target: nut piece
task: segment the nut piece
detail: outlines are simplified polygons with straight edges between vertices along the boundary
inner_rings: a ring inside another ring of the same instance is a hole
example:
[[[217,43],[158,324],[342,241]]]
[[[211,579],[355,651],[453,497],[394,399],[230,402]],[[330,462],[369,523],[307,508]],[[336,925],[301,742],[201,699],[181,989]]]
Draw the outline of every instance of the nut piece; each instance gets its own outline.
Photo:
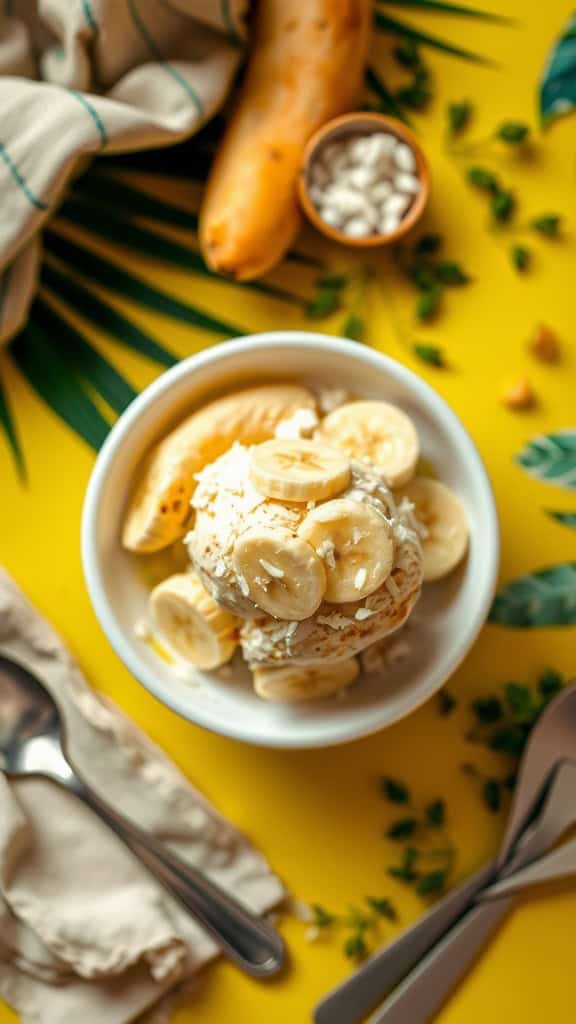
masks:
[[[508,408],[515,411],[525,411],[533,408],[536,403],[536,395],[529,381],[523,377],[501,394],[501,402]]]
[[[529,344],[529,350],[534,357],[539,361],[545,363],[553,364],[558,362],[560,358],[560,348],[558,338],[554,330],[546,324],[539,324]]]

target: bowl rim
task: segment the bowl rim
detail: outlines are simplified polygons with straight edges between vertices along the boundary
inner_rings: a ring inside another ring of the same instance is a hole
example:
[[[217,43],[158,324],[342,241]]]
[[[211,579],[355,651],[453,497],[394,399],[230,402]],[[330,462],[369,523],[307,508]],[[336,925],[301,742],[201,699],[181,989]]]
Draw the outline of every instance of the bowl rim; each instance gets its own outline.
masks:
[[[377,733],[406,717],[429,700],[453,674],[469,652],[485,623],[495,590],[500,558],[500,532],[495,499],[488,473],[478,449],[460,419],[438,392],[417,374],[388,355],[345,339],[310,332],[286,330],[257,333],[232,339],[188,357],[160,375],[138,395],[113,426],[99,453],[87,486],[81,518],[81,558],[87,590],[99,624],[112,648],[134,678],[155,697],[181,717],[216,734],[262,747],[281,749],[315,749],[340,745]],[[254,738],[246,728],[232,721],[221,727],[215,722],[214,714],[200,707],[191,712],[177,692],[163,682],[161,673],[148,672],[135,657],[108,599],[95,539],[101,494],[110,466],[124,440],[159,397],[170,391],[174,384],[200,369],[239,353],[286,345],[299,349],[313,348],[328,353],[339,353],[383,370],[410,389],[417,399],[434,415],[440,414],[450,426],[458,446],[473,463],[484,493],[487,516],[485,594],[473,617],[462,634],[458,648],[447,669],[431,673],[431,681],[426,693],[414,701],[409,708],[398,709],[383,723],[380,716],[364,727],[347,728],[344,721],[329,737]]]

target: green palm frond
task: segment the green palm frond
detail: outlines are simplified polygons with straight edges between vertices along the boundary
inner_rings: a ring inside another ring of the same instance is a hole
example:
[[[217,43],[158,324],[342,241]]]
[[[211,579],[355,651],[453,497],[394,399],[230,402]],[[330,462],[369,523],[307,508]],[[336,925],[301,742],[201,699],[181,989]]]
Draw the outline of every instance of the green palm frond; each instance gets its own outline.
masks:
[[[11,451],[17,473],[23,482],[26,478],[26,472],[24,458],[14,419],[10,407],[4,386],[0,377],[0,428],[4,435]]]
[[[449,14],[450,15],[461,16],[503,24],[513,24],[513,19],[499,13],[492,12],[473,7],[456,4],[442,0],[378,0],[382,5],[406,8],[414,8],[418,10]]]
[[[396,98],[394,94],[386,85],[376,70],[372,67],[367,67],[365,74],[365,83],[367,87],[378,99],[380,107],[383,113],[388,113],[396,117],[409,125],[409,120],[403,108]]]
[[[428,46],[449,55],[461,58],[471,62],[493,67],[495,63],[481,55],[457,46],[435,36],[418,29],[407,23],[383,13],[379,10],[374,13],[374,26],[379,30],[403,37],[419,44]]]
[[[198,218],[196,214],[164,199],[158,199],[137,188],[122,182],[111,175],[99,173],[100,174],[87,174],[75,182],[72,192],[72,198],[92,205],[108,207],[117,212],[121,211],[123,217],[130,220],[140,217],[178,228],[196,231],[198,224]]]

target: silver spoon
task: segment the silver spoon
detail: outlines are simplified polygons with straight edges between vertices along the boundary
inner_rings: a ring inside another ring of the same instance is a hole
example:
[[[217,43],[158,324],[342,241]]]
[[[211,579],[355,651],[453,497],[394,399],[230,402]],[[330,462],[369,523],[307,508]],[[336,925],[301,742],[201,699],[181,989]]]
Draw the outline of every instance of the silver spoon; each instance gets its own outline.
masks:
[[[508,824],[498,857],[487,864],[451,892],[418,921],[372,957],[349,978],[326,995],[316,1007],[314,1014],[315,1024],[357,1024],[401,982],[423,957],[473,904],[476,896],[496,877],[497,871],[509,858],[515,842],[537,810],[555,767],[559,761],[576,757],[576,685],[564,689],[549,705],[532,731],[523,758]]]
[[[246,972],[254,976],[267,976],[276,973],[285,961],[285,949],[282,939],[267,922],[254,916],[239,903],[205,876],[175,855],[156,839],[106,804],[86,783],[72,765],[67,755],[64,724],[56,703],[44,685],[26,669],[0,655],[0,767],[10,777],[43,776],[60,784],[73,793],[97,814],[130,849],[155,877],[212,935],[229,958]]]

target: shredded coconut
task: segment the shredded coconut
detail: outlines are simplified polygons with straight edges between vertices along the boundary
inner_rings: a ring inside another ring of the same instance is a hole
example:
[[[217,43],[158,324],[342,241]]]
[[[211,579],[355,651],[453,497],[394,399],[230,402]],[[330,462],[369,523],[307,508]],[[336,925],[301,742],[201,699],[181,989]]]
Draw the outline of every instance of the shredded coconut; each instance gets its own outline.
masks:
[[[365,584],[367,579],[367,571],[365,567],[363,567],[357,570],[354,581],[354,586],[356,590],[361,590]]]
[[[393,598],[397,598],[401,592],[392,575],[390,575],[385,582],[386,588],[390,594]]]
[[[365,607],[359,607],[355,613],[355,620],[361,621],[367,619],[376,614],[375,610]]]
[[[325,560],[328,567],[332,570],[336,568],[335,551],[335,546],[333,541],[327,538],[321,542],[316,551],[319,557]]]
[[[273,578],[282,579],[285,575],[284,571],[280,568],[273,565],[273,564],[262,558],[260,558],[259,563],[265,571]]]
[[[350,395],[347,389],[340,387],[327,387],[319,390],[318,395],[318,401],[322,413],[327,414],[337,408],[346,403],[349,399]]]
[[[319,424],[319,420],[315,410],[308,408],[301,408],[296,410],[291,417],[280,422],[277,426],[275,432],[275,437],[284,440],[294,440],[310,437]]]
[[[242,593],[246,598],[250,593],[250,589],[247,581],[243,575],[237,572],[237,578],[240,589]]]
[[[318,623],[324,624],[335,630],[342,630],[353,624],[354,621],[340,613],[335,612],[328,615],[319,615],[317,618]]]
[[[226,566],[225,562],[221,559],[219,559],[216,564],[214,570],[214,574],[218,579],[225,575],[226,571]]]

